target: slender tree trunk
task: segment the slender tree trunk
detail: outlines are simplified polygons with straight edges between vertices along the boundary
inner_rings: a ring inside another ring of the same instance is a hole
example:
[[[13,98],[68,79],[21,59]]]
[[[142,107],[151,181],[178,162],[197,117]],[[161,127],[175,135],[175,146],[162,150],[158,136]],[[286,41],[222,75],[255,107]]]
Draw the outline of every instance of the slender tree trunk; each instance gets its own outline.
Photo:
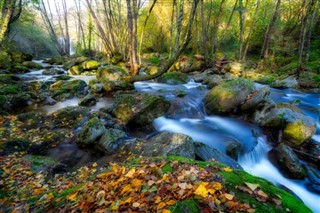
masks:
[[[206,67],[208,64],[208,49],[207,45],[208,41],[208,36],[206,26],[207,26],[205,20],[204,4],[204,0],[201,0],[201,14],[202,30],[202,46],[204,53],[204,63]]]
[[[184,0],[180,0],[179,11],[177,7],[176,10],[176,26],[177,24],[176,29],[177,27],[175,41],[174,45],[174,49],[173,50],[175,55],[178,52],[180,39],[182,28],[182,24],[184,12]]]
[[[220,21],[220,18],[223,11],[223,7],[225,2],[225,0],[222,0],[220,4],[219,10],[214,22],[213,32],[213,36],[212,53],[213,53],[217,47],[217,38]]]
[[[262,53],[263,54],[261,54],[264,59],[267,59],[268,57],[268,53],[271,40],[272,35],[275,29],[276,20],[277,20],[280,8],[281,0],[277,0],[277,2],[274,14],[270,24],[266,33],[266,34],[263,46]]]
[[[68,17],[68,10],[66,4],[66,0],[64,0],[62,1],[64,13],[65,30],[65,51],[67,56],[70,56],[70,38],[69,34]]]
[[[305,45],[305,40],[307,24],[308,15],[314,3],[314,0],[310,0],[308,8],[307,7],[307,0],[303,0],[302,7],[302,14],[300,32],[299,41],[298,60],[298,64],[297,75],[299,76],[301,71],[304,69],[303,58],[303,53]]]
[[[255,11],[253,19],[249,32],[245,45],[245,48],[243,54],[242,53],[243,57],[242,60],[245,61],[246,59],[247,52],[249,47],[251,37],[253,33],[254,28],[256,23],[257,17],[258,12],[260,3],[261,0],[257,0]]]
[[[242,58],[242,54],[241,56],[242,53],[243,43],[244,25],[244,21],[243,8],[243,0],[239,0],[239,23],[240,31],[239,29],[240,35],[240,39],[239,56],[239,60],[243,59]]]
[[[233,16],[237,6],[238,2],[238,0],[236,0],[231,13],[226,27],[224,30],[222,38],[223,37],[224,38],[229,27]]]
[[[309,28],[307,36],[306,47],[306,51],[305,49],[306,54],[305,61],[308,62],[309,60],[309,54],[311,46],[311,42],[312,34],[315,22],[315,21],[317,14],[319,2],[318,0],[315,0],[315,5],[313,9],[312,15],[309,23]]]
[[[172,65],[177,61],[180,56],[184,51],[187,47],[191,39],[192,32],[192,28],[194,19],[199,1],[200,0],[195,0],[191,1],[193,2],[189,17],[188,23],[185,36],[182,44],[180,47],[178,52],[170,58],[169,59],[165,65],[156,73],[152,75],[146,76],[133,76],[123,80],[125,80],[129,82],[144,81],[150,80],[156,78],[160,76],[169,70]]]
[[[171,18],[170,33],[170,51],[169,58],[171,58],[174,51],[173,52],[174,37],[173,33],[174,25],[174,18],[176,5],[176,3],[177,5],[176,0],[173,0],[172,9]]]
[[[130,63],[130,67],[131,73],[134,77],[138,72],[138,67],[136,54],[137,44],[137,24],[138,8],[138,4],[137,0],[127,0],[127,17],[129,33],[129,47]]]
[[[150,8],[147,16],[144,23],[141,34],[140,39],[138,51],[139,61],[140,66],[142,62],[141,61],[141,52],[143,39],[144,35],[144,31],[147,24],[148,20],[155,5],[157,1],[158,0],[153,0],[153,2]]]

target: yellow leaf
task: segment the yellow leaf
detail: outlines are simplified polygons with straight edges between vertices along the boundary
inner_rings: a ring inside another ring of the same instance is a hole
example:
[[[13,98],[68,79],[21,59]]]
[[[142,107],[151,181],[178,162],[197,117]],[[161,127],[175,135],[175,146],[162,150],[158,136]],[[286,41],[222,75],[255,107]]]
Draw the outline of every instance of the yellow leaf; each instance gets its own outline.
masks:
[[[231,200],[234,198],[234,195],[230,194],[225,194],[226,199]]]
[[[125,177],[132,178],[135,172],[135,169],[134,168],[130,170],[125,176]]]
[[[111,208],[111,210],[116,211],[120,208],[119,207],[118,205],[113,205]]]
[[[164,202],[160,202],[162,203],[159,203],[157,207],[157,211],[164,208],[166,205]]]
[[[95,161],[92,165],[92,167],[97,167],[98,165]]]
[[[208,192],[212,195],[217,191],[214,189],[207,189]]]
[[[73,194],[69,196],[68,195],[68,200],[74,201],[76,199],[78,192],[77,192]]]
[[[43,191],[43,189],[41,188],[39,189],[34,189],[34,192],[32,192],[36,195],[38,195],[42,193]]]
[[[207,197],[208,193],[207,189],[202,185],[201,185],[196,189],[197,190],[193,193],[200,196],[204,198]]]
[[[140,187],[142,183],[142,180],[134,179],[132,185],[132,186],[136,187]]]
[[[136,202],[135,201],[132,205],[133,207],[138,208],[140,205],[140,203]]]
[[[157,204],[161,202],[161,197],[159,196],[157,196],[157,200],[156,198],[155,202]]]
[[[257,189],[260,185],[259,184],[255,184],[246,182],[244,182],[247,187],[249,188],[253,191],[255,191],[255,189]]]
[[[166,202],[166,205],[170,205],[168,206],[173,205],[177,202],[174,200],[170,200]]]
[[[164,209],[163,208],[162,213],[171,213],[171,211],[166,209]]]
[[[213,185],[213,189],[217,190],[221,190],[223,188],[221,183],[219,182],[215,182]]]
[[[121,192],[121,194],[125,194],[124,193],[131,190],[131,186],[130,185],[126,185]]]
[[[208,182],[203,182],[200,184],[204,186],[204,187],[208,185],[210,183]]]
[[[226,172],[232,172],[234,170],[228,167],[227,167],[222,169]]]

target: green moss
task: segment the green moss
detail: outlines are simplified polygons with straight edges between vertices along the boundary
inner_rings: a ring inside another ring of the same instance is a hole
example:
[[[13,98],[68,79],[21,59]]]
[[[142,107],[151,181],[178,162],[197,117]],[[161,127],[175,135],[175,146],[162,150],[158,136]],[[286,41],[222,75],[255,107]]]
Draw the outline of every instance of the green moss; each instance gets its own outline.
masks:
[[[63,75],[59,76],[57,76],[56,79],[59,80],[68,80],[72,78],[71,76]]]
[[[277,72],[280,73],[289,73],[293,71],[296,71],[298,67],[298,63],[295,61],[293,62],[292,62],[282,67],[278,68]]]
[[[198,202],[195,200],[184,200],[176,203],[176,205],[168,207],[170,208],[168,209],[172,211],[172,213],[179,213],[183,212],[194,213],[199,213],[201,212],[199,207],[198,206]]]
[[[16,94],[19,92],[19,88],[17,86],[13,85],[8,85],[6,86],[1,89],[0,90],[0,95]]]
[[[149,62],[157,66],[160,66],[161,62],[161,61],[158,57],[152,56],[149,58]]]

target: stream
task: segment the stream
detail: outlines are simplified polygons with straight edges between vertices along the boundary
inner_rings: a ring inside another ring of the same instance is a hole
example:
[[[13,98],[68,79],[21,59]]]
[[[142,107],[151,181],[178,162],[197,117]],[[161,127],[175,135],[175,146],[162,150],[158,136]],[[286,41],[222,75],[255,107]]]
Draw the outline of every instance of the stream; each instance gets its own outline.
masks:
[[[198,141],[204,143],[225,153],[227,145],[235,141],[241,144],[240,156],[238,156],[238,161],[245,171],[249,173],[266,179],[278,185],[282,185],[294,192],[314,212],[319,212],[320,195],[309,191],[305,185],[305,181],[301,180],[291,180],[286,178],[272,165],[268,159],[267,154],[271,147],[267,142],[267,138],[260,127],[255,124],[244,121],[234,117],[222,116],[209,116],[205,113],[203,103],[204,97],[208,90],[202,84],[191,81],[189,83],[181,85],[172,85],[150,82],[138,82],[134,84],[137,91],[161,95],[173,103],[168,115],[156,119],[153,124],[157,131],[167,131],[177,133],[182,133],[191,136],[194,141]],[[301,109],[306,115],[310,116],[317,121],[317,132],[312,138],[313,142],[320,143],[320,101],[318,93],[310,91],[303,91],[292,89],[278,89],[270,88],[271,92],[270,96],[276,103],[298,101],[297,107]],[[34,106],[33,110],[39,110],[47,113],[51,113],[67,106],[74,106],[78,104],[79,100],[77,97],[63,102],[59,102],[54,105]],[[18,76],[27,81],[39,80],[44,81],[50,81],[54,80],[54,76],[45,76],[41,74],[43,70],[33,71]],[[113,98],[102,97],[96,105],[90,108],[94,110],[113,104]],[[88,76],[76,76],[70,80],[76,79],[80,79],[88,82],[96,77]],[[179,90],[185,90],[187,94],[181,98],[177,98],[175,94]],[[265,85],[255,83],[256,88],[261,88]],[[35,61],[45,67],[48,65],[39,61]],[[54,66],[54,68],[62,69],[61,66]]]

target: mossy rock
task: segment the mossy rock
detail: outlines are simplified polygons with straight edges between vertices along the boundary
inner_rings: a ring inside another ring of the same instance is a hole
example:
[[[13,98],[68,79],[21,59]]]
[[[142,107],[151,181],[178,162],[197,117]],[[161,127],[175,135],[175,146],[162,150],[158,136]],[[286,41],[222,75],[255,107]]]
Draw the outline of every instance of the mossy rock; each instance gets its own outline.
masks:
[[[0,95],[4,95],[17,94],[21,91],[21,88],[19,86],[13,85],[0,85]]]
[[[31,61],[33,57],[31,54],[27,53],[20,52],[18,51],[13,51],[15,52],[10,52],[11,57],[13,62],[16,63],[23,63],[25,61]]]
[[[53,118],[52,122],[54,127],[61,128],[75,128],[80,126],[84,124],[83,123],[89,119],[90,110],[84,107],[75,106],[73,107],[66,107],[55,112],[51,115]]]
[[[38,173],[42,171],[43,173],[46,170],[50,167],[54,166],[57,162],[57,161],[49,157],[36,155],[26,155],[25,157],[24,155],[24,160],[31,163],[31,171]]]
[[[25,66],[20,64],[18,64],[14,65],[14,66],[10,68],[10,72],[12,73],[15,73],[22,74],[30,72],[29,68]]]
[[[57,69],[47,69],[49,70],[45,70],[41,73],[44,75],[51,75],[64,74],[64,71]]]
[[[94,70],[99,68],[100,64],[98,61],[92,60],[88,60],[90,61],[86,61],[81,64],[81,66],[82,66],[84,70]]]
[[[41,65],[31,61],[26,61],[22,63],[22,65],[30,69],[43,69],[43,67]]]
[[[0,51],[0,68],[2,69],[6,69],[10,68],[12,61],[11,57],[7,51]]]
[[[172,85],[180,84],[184,84],[190,81],[190,77],[187,74],[178,72],[168,72],[170,73],[165,73],[158,78],[157,81],[159,83],[164,83]]]
[[[116,100],[113,107],[112,114],[123,122],[133,127],[143,127],[147,125],[151,124],[154,119],[163,115],[166,113],[170,106],[170,102],[166,100],[161,96],[154,95],[143,93],[136,93],[134,94],[125,94],[118,96],[116,96]]]
[[[244,102],[248,96],[248,95],[252,93],[254,89],[254,85],[252,81],[244,79],[239,78],[234,80],[226,81],[220,84],[209,91],[205,97],[205,107],[208,114],[223,114],[230,113],[237,109],[240,105],[240,104]]]
[[[65,62],[65,58],[61,56],[55,56],[53,57],[45,60],[42,62],[47,63],[53,65],[61,65]]]
[[[80,74],[84,71],[82,67],[77,65],[74,66],[73,66],[68,70],[68,74],[71,75],[82,75]]]
[[[28,139],[14,138],[15,139],[11,139],[6,142],[4,148],[4,153],[9,154],[11,154],[15,152],[19,152],[26,151],[31,147],[32,143]]]
[[[94,142],[103,135],[106,130],[103,123],[97,117],[93,117],[95,118],[90,119],[84,126],[79,134],[76,143],[81,147],[85,147],[91,145],[92,147]]]
[[[61,80],[68,80],[72,79],[72,77],[67,75],[62,75],[60,76],[56,76],[56,78],[58,81]]]
[[[68,81],[60,80],[51,85],[49,91],[53,94],[52,97],[57,100],[59,101],[63,100],[60,96],[65,93],[66,94],[71,94],[71,98],[73,95],[79,98],[80,98],[84,97],[87,93],[88,92],[86,89],[87,85],[85,81],[81,80],[72,80]]]
[[[133,84],[125,81],[103,81],[103,89],[106,93],[110,93],[114,92],[119,91],[133,90],[134,88]]]
[[[96,76],[99,81],[103,83],[103,82],[110,81],[118,81],[122,79],[124,77],[128,76],[128,75],[124,70],[123,68],[119,66],[110,65],[108,66],[100,67],[97,71]]]

